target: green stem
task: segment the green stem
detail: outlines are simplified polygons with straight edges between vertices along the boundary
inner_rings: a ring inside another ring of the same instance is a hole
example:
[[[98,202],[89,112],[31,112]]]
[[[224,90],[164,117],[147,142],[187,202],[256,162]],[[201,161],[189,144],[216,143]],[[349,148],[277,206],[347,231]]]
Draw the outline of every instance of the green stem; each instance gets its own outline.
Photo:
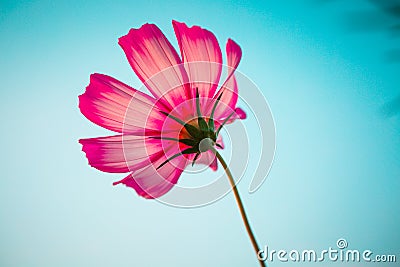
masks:
[[[212,152],[213,151],[225,170],[233,191],[241,216],[248,234],[258,260],[261,267],[266,267],[266,265],[264,261],[258,259],[258,253],[260,249],[258,245],[254,234],[252,230],[248,219],[245,210],[240,196],[234,180],[231,172],[223,158],[215,148],[211,148]]]

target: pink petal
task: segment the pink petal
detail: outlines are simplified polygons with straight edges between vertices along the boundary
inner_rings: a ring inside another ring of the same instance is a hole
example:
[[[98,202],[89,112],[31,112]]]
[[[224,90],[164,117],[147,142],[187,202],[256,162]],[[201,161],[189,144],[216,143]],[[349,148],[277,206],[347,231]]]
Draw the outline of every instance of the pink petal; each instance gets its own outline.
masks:
[[[228,78],[231,76],[238,66],[240,62],[242,55],[242,51],[239,45],[231,39],[228,39],[228,41],[226,47],[227,59],[227,63],[230,69],[229,68]]]
[[[200,96],[205,97],[213,97],[218,85],[222,69],[222,55],[220,47],[216,38],[213,33],[198,26],[189,27],[184,23],[173,21],[173,25],[180,49],[183,62],[189,64],[185,64],[185,68],[191,84],[191,88],[198,88]]]
[[[236,79],[234,73],[223,85],[217,94],[213,99],[217,99],[222,93],[222,96],[218,105],[215,111],[215,117],[217,120],[221,120],[224,118],[228,117],[235,109],[238,99],[238,87]]]
[[[144,129],[155,132],[159,131],[159,125],[166,117],[161,114],[159,106],[155,99],[111,77],[100,74],[92,74],[90,77],[90,83],[86,88],[85,93],[79,96],[79,107],[83,115],[96,124],[110,130],[119,132],[143,134]]]
[[[234,114],[227,120],[226,124],[230,124],[234,122],[235,120],[239,119],[243,120],[247,118],[247,114],[246,113],[242,108],[238,107],[236,109],[235,107]],[[218,128],[221,124],[221,123],[226,117],[225,118],[221,118],[220,121],[216,121],[216,123],[215,127]],[[218,143],[218,140],[217,141]]]
[[[221,135],[218,135],[216,142],[219,146],[220,144],[221,149],[224,149],[225,147],[225,143],[224,145],[223,139]]]
[[[172,187],[176,184],[181,174],[188,163],[184,157],[181,156],[166,164],[159,169],[156,169],[161,163],[165,161],[166,157],[162,157],[156,161],[152,164],[142,169],[133,172],[123,179],[113,184],[116,185],[121,183],[136,190],[137,193],[141,196],[148,199],[158,198],[170,191]]]
[[[140,29],[131,29],[128,34],[119,39],[119,43],[124,51],[129,62],[134,71],[140,79],[154,96],[159,99],[170,109],[182,102],[190,97],[190,90],[187,85],[188,81],[186,73],[179,57],[172,45],[158,27],[153,24],[144,24]]]
[[[118,136],[114,136],[98,138],[80,139],[79,142],[83,145],[82,149],[85,153],[90,165],[95,168],[105,172],[118,173],[124,173],[129,171],[123,152],[122,141],[122,136],[120,135]]]
[[[216,157],[214,153],[210,151],[206,151],[206,152],[201,153],[199,157],[196,162],[196,164],[203,164],[208,166],[214,171],[216,171],[218,167]]]
[[[209,166],[213,171],[217,171],[218,167],[217,159],[215,157],[214,159]]]
[[[242,108],[239,107],[235,109],[235,112],[238,119],[242,119],[242,120],[247,118],[247,114],[246,113]]]
[[[216,118],[220,117],[221,118],[227,117],[234,110],[235,110],[238,99],[238,87],[236,79],[234,73],[239,64],[241,59],[242,53],[240,46],[231,39],[228,39],[226,47],[227,58],[228,70],[228,75],[226,80],[219,91],[215,96],[214,99],[216,99],[222,94],[221,100],[219,101],[225,105],[220,105],[216,112]]]
[[[111,136],[97,138],[81,139],[78,141],[83,145],[82,149],[85,153],[90,165],[99,170],[112,173],[125,173],[133,170],[140,169],[150,164],[154,161],[160,158],[164,154],[162,150],[161,141],[156,139],[151,139],[140,136],[128,135],[119,135],[115,136]]]

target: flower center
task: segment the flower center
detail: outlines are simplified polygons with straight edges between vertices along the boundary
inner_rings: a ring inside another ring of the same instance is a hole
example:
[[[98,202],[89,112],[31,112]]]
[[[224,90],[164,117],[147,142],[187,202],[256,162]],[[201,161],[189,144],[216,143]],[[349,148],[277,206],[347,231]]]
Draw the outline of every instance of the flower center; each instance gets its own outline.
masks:
[[[202,129],[199,125],[199,120],[203,119],[205,122],[204,118],[195,118],[185,123],[185,124],[181,129],[179,133],[179,139],[188,139],[194,141],[194,143],[198,146],[202,140],[208,138],[215,143],[216,141],[216,133],[210,129],[209,128],[209,127]]]
[[[196,102],[197,118],[190,120],[186,122],[174,116],[163,111],[160,112],[182,125],[182,127],[179,133],[179,139],[171,138],[161,138],[159,139],[173,140],[183,144],[190,147],[182,148],[180,153],[178,153],[170,157],[157,168],[158,169],[164,165],[171,160],[181,155],[195,154],[192,164],[193,165],[196,161],[200,154],[207,151],[215,145],[219,146],[216,142],[217,137],[221,129],[234,113],[234,110],[219,126],[216,130],[214,119],[214,113],[218,103],[222,96],[222,94],[217,98],[212,109],[210,117],[206,120],[203,116],[201,112],[200,102],[198,89],[196,87]]]

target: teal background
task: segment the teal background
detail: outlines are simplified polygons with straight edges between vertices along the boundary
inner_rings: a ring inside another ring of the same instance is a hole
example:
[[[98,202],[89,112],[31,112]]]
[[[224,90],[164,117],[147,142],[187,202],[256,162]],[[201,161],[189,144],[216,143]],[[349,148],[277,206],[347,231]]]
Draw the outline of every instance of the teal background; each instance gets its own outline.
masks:
[[[171,23],[172,19],[205,27],[215,33],[223,49],[229,36],[238,42],[244,51],[239,70],[251,78],[263,92],[274,114],[277,136],[276,156],[270,175],[260,189],[254,194],[246,193],[251,177],[244,177],[239,186],[260,245],[268,244],[271,249],[311,249],[320,250],[335,247],[337,238],[346,238],[351,249],[370,249],[376,254],[395,254],[400,261],[400,164],[400,110],[398,18],[381,9],[372,1],[306,1],[110,1],[0,1],[0,112],[1,116],[0,245],[0,266],[258,266],[231,194],[216,203],[197,209],[178,209],[138,197],[135,192],[122,186],[114,187],[110,184],[124,175],[102,173],[89,166],[78,142],[79,138],[107,135],[111,133],[87,121],[78,111],[78,97],[88,83],[90,74],[96,72],[108,74],[139,89],[140,85],[116,40],[130,29],[148,22],[156,23],[177,48]],[[272,262],[269,266],[306,265],[310,264]],[[341,266],[345,264],[324,262],[315,266]],[[250,140],[250,146],[258,146],[257,140]],[[377,266],[395,266],[395,264],[382,264]],[[180,179],[191,179],[187,174]]]

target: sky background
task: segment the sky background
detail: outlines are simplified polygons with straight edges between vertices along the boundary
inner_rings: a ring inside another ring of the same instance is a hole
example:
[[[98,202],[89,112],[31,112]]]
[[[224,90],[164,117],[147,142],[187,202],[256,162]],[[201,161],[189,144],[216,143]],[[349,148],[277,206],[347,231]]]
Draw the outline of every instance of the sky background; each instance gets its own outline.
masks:
[[[148,22],[156,23],[177,48],[177,44],[171,23],[172,19],[204,27],[215,33],[223,50],[228,37],[241,45],[244,54],[238,70],[246,75],[261,89],[270,106],[276,123],[276,155],[270,174],[259,190],[252,195],[247,192],[251,177],[244,177],[238,186],[261,246],[267,245],[272,249],[310,249],[321,250],[336,246],[336,239],[346,238],[350,249],[370,249],[376,254],[395,254],[400,261],[400,152],[400,90],[399,86],[400,30],[398,13],[373,1],[359,0],[351,1],[188,1],[0,1],[0,112],[1,116],[0,245],[0,266],[258,266],[236,206],[232,194],[211,205],[195,209],[179,209],[141,198],[132,190],[123,186],[112,187],[112,183],[124,175],[102,173],[89,166],[77,139],[113,134],[87,121],[78,108],[78,95],[83,94],[91,73],[98,72],[110,75],[139,89],[140,85],[116,40],[133,28]],[[272,262],[269,266],[306,266],[310,264]],[[341,266],[345,264],[324,262],[315,266]],[[249,139],[250,147],[259,147],[259,140]],[[180,180],[190,181],[191,175],[183,175]],[[249,133],[253,131],[251,121],[247,121]],[[396,266],[390,264],[367,266]]]

